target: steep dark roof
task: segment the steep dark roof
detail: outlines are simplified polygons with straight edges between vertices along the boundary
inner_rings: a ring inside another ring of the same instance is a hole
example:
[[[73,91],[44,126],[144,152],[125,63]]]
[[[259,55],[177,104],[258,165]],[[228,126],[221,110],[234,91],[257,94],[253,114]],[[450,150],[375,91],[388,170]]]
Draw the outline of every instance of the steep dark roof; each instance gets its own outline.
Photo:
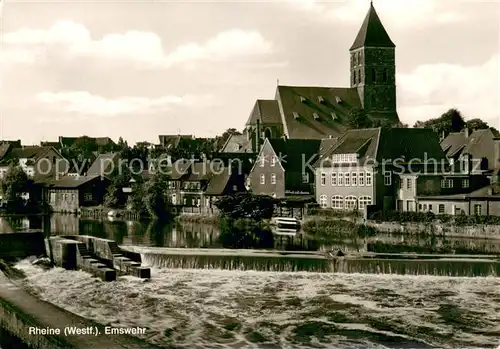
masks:
[[[246,125],[251,125],[256,124],[257,120],[260,120],[261,124],[263,123],[268,124],[282,124],[278,103],[276,100],[257,100],[247,121]]]
[[[446,161],[446,156],[441,147],[439,141],[437,134],[430,129],[414,128],[394,128],[390,129],[382,129],[379,143],[378,145],[377,160],[390,159],[394,160],[399,158],[403,158],[407,161],[414,159],[419,159],[423,161],[425,156],[429,159],[434,159],[438,161]]]
[[[195,137],[192,135],[159,135],[159,141],[162,146],[169,148],[173,148],[177,147],[181,139],[192,139]]]
[[[313,87],[285,86],[277,86],[276,98],[282,107],[284,123],[284,130],[289,139],[321,139],[338,136],[346,131],[345,118],[350,109],[357,107],[361,109],[361,103],[357,89],[353,88]]]
[[[460,154],[463,149],[467,143],[467,139],[464,132],[457,132],[455,133],[450,133],[441,143],[442,148],[446,153],[447,157],[453,157],[458,154]]]
[[[0,160],[8,154],[8,153],[12,148],[12,146],[8,143],[4,143],[0,144]]]
[[[59,179],[48,182],[47,185],[48,186],[56,188],[77,188],[84,184],[102,177],[100,176],[66,176]],[[104,176],[102,180],[107,180]]]
[[[394,129],[371,128],[369,129],[357,129],[349,130],[343,135],[338,140],[329,150],[323,153],[314,166],[328,166],[331,164],[326,160],[337,154],[352,154],[357,153],[359,162],[363,163],[369,159],[376,160],[379,164],[384,160],[395,160],[400,159],[400,163],[404,163],[413,159],[419,159],[421,163],[426,159],[434,159],[439,162],[446,161],[446,157],[440,146],[437,135],[429,129],[392,128]]]
[[[225,167],[220,173],[215,174],[211,177],[209,182],[205,191],[205,195],[221,195],[224,191],[231,177],[231,172],[229,167]]]
[[[250,152],[252,151],[251,146],[251,141],[247,139],[247,133],[240,135],[232,135],[228,138],[221,151],[221,152],[228,153]]]
[[[390,38],[381,21],[375,9],[372,4],[371,4],[368,12],[363,22],[355,40],[353,44],[350,49],[351,50],[357,49],[363,47],[385,47],[394,48],[395,45]]]
[[[495,136],[491,129],[479,129],[481,130],[476,130],[470,133],[469,137],[466,137],[465,131],[457,133],[451,133],[440,143],[448,158],[457,158],[461,155],[468,154],[474,159],[479,159],[486,158],[488,161],[488,169],[493,169],[495,162]]]
[[[280,160],[281,164],[286,171],[297,172],[302,172],[303,168],[303,163],[307,163],[312,157],[317,157],[319,152],[321,142],[320,140],[300,139],[266,139],[269,143]],[[314,163],[314,159],[310,163]]]
[[[199,161],[193,162],[191,166],[189,176],[184,180],[191,181],[195,181],[208,180],[210,179],[219,172],[223,171],[224,166],[221,162],[207,161]]]
[[[185,175],[189,173],[190,166],[192,165],[192,161],[183,159],[178,159],[180,160],[175,161],[170,168],[169,174],[169,178],[173,180],[178,180],[182,178]]]
[[[48,151],[48,148],[44,147],[32,146],[24,146],[26,147],[12,149],[12,155],[17,158],[21,159],[22,158],[32,159],[35,160],[39,158]]]
[[[113,170],[113,167],[117,166],[117,162],[120,157],[120,153],[107,153],[103,154],[100,154],[92,164],[88,170],[87,173],[88,176],[98,176],[102,175],[109,174],[109,171]]]

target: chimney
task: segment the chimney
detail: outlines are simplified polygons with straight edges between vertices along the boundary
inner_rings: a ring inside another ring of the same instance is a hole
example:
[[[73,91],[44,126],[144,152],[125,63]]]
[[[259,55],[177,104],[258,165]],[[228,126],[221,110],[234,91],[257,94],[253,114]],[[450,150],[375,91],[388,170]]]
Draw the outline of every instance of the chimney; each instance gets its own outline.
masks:
[[[498,138],[494,138],[494,149],[495,159],[494,163],[495,169],[500,169],[500,137]]]
[[[464,130],[465,134],[465,138],[469,138],[470,134],[470,131],[468,127],[467,126]]]

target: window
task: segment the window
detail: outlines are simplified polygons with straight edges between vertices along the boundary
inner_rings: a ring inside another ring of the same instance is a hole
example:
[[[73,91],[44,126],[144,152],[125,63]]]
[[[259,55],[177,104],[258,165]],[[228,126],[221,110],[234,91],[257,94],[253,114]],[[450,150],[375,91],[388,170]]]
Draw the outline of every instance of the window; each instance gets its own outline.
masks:
[[[73,194],[71,194],[71,200],[74,201],[75,201],[76,196],[73,192]]]
[[[324,186],[326,185],[326,173],[321,173],[321,185]]]
[[[377,78],[377,76],[375,68],[372,68],[372,82],[376,82]]]
[[[276,174],[272,173],[274,174],[271,174],[271,184],[276,184]]]
[[[419,211],[423,210],[422,209],[422,204],[419,204],[418,207]]]
[[[186,205],[187,205],[187,198],[184,198],[183,200],[183,204]]]
[[[409,178],[407,178],[406,183],[406,188],[408,189],[412,189],[413,179]]]
[[[482,210],[482,206],[478,204],[475,204],[474,207],[474,214],[477,215],[481,215]]]
[[[383,73],[383,82],[386,83],[388,79],[388,77],[387,68],[384,68]]]
[[[392,179],[391,172],[389,171],[385,171],[384,174],[384,185],[389,186],[392,184]]]
[[[339,186],[343,186],[344,184],[344,182],[343,173],[338,173],[338,184]]]
[[[335,172],[331,174],[331,184],[332,186],[336,186],[337,184],[337,172],[336,174]]]
[[[352,186],[357,186],[357,173],[353,172],[352,174],[351,172],[351,178]]]
[[[337,196],[332,196],[332,208],[337,209],[343,209],[344,204],[343,199],[343,197],[341,196],[335,195]]]
[[[453,188],[453,181],[450,179],[445,179],[441,180],[441,188]]]
[[[355,69],[353,72],[353,85],[355,85],[357,81],[357,77]]]
[[[366,172],[366,186],[371,186],[372,184],[372,173],[370,172]]]
[[[265,156],[261,156],[259,159],[260,167],[264,167],[265,165]]]
[[[319,200],[319,204],[321,208],[327,208],[327,196],[325,195],[321,195]]]
[[[176,194],[172,194],[171,199],[172,204],[175,205],[177,204],[177,199]]]
[[[345,199],[345,209],[350,210],[354,210],[357,206],[357,198],[354,196],[347,196]]]
[[[358,70],[358,83],[361,83],[361,70]]]
[[[92,201],[93,198],[92,193],[85,193],[84,196],[84,200],[87,201]]]
[[[427,204],[423,204],[423,210],[426,211],[427,211]]]
[[[266,175],[262,174],[260,176],[260,184],[265,184],[265,176]]]
[[[463,179],[462,182],[462,188],[469,188],[469,179]]]
[[[429,204],[429,211],[432,211],[432,204]]]
[[[358,201],[359,205],[359,209],[364,209],[367,205],[371,205],[372,201],[371,197],[369,196],[361,196]]]
[[[350,173],[345,173],[344,176],[344,182],[345,186],[350,186]]]
[[[445,212],[445,205],[443,204],[439,204],[438,207],[438,213],[440,214],[444,214]]]
[[[309,173],[303,173],[302,176],[302,182],[305,183],[309,183]]]
[[[360,186],[364,186],[365,179],[364,174],[365,176],[364,172],[360,172],[358,175],[358,185]]]
[[[276,158],[273,156],[271,157],[270,166],[274,167],[276,163]]]

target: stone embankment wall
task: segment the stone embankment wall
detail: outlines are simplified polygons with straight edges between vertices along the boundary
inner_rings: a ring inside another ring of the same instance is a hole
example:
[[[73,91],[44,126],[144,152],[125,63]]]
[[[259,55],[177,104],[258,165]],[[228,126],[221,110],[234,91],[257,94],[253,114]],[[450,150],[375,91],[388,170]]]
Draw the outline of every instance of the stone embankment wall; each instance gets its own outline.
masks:
[[[10,233],[0,234],[0,259],[7,260],[20,259],[35,255],[38,256],[45,254],[44,240],[44,236],[43,232],[18,232],[14,233]]]
[[[384,222],[379,223],[368,220],[367,225],[377,229],[382,232],[404,234],[412,234],[422,232],[433,233],[437,235],[444,235],[450,237],[472,238],[491,239],[500,239],[500,226],[494,225],[455,226],[447,224],[431,223],[423,224],[425,223],[406,223]]]

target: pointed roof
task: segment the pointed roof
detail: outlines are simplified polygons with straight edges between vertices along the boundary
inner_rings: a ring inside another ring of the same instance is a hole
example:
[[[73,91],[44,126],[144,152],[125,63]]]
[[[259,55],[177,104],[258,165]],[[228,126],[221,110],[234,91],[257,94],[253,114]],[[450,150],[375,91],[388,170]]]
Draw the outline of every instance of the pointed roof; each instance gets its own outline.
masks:
[[[358,49],[364,46],[375,47],[387,47],[394,48],[395,45],[390,38],[381,21],[372,3],[371,2],[369,10],[364,20],[356,38],[350,50]]]

